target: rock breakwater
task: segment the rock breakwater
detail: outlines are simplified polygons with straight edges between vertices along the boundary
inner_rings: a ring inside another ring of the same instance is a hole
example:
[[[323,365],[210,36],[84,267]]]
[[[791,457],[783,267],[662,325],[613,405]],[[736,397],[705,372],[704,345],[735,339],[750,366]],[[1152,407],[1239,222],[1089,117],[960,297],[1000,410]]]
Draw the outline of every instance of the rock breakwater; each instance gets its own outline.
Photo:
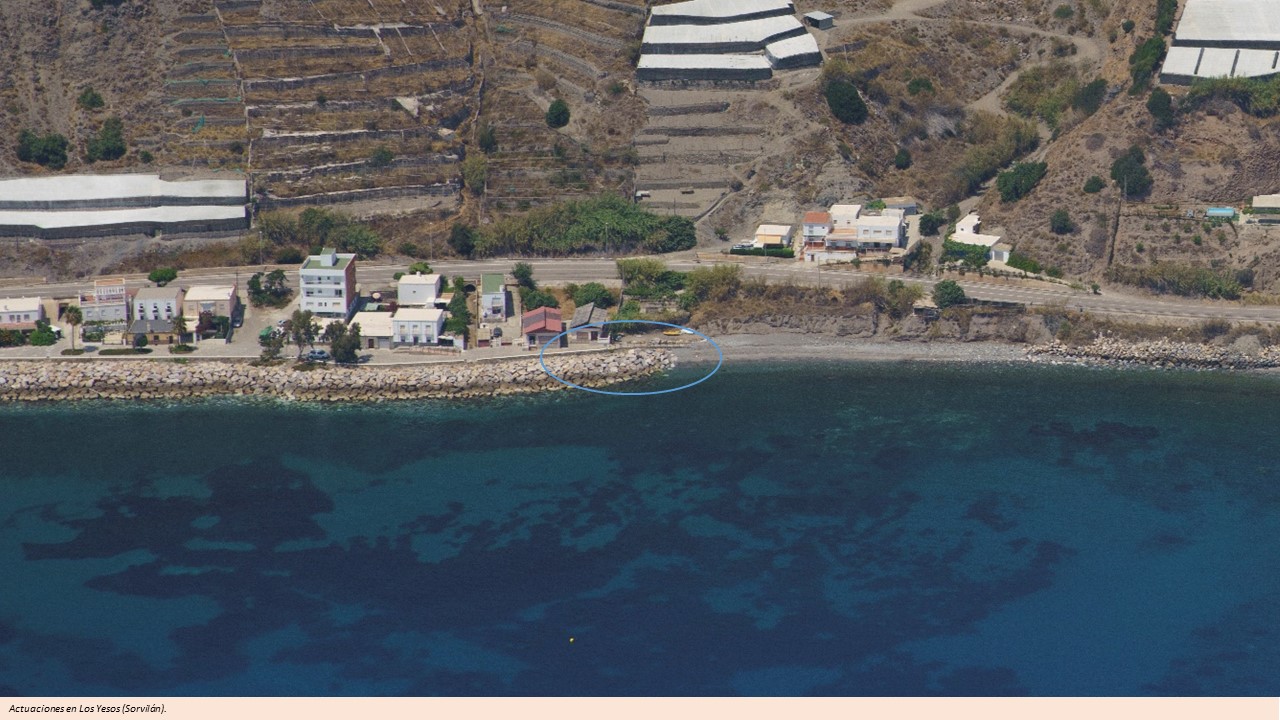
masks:
[[[536,357],[500,361],[403,366],[322,367],[300,371],[289,365],[257,366],[246,363],[195,361],[184,364],[144,361],[10,361],[0,363],[0,401],[38,401],[98,399],[129,400],[197,398],[228,395],[305,401],[352,402],[430,398],[468,398],[526,394],[566,388],[543,371]],[[675,355],[662,349],[632,349],[623,351],[546,358],[547,367],[559,376],[589,388],[640,378],[674,367]]]
[[[1057,342],[1032,347],[1027,350],[1028,359],[1039,362],[1072,362],[1086,364],[1116,366],[1142,366],[1173,369],[1227,369],[1242,370],[1280,367],[1280,346],[1260,347],[1255,339],[1253,343],[1239,341],[1223,346],[1162,340],[1134,342],[1105,338],[1100,338],[1087,345],[1073,346]]]

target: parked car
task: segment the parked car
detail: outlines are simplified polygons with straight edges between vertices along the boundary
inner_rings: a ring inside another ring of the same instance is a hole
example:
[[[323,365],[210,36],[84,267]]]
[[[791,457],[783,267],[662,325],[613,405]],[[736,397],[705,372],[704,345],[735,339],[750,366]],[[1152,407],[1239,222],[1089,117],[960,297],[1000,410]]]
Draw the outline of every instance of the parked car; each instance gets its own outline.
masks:
[[[331,358],[330,354],[326,351],[322,350],[312,350],[306,354],[307,360],[315,362],[328,362]]]
[[[752,249],[753,245],[750,243],[739,243],[733,245],[731,249],[738,250],[747,250]]]

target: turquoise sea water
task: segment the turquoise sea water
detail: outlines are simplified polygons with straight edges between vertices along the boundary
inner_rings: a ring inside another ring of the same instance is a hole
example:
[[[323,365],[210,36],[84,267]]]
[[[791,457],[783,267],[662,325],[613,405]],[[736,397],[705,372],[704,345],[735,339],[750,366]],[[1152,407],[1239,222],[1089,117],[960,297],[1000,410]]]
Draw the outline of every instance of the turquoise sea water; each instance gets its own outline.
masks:
[[[337,407],[219,402],[181,405],[101,404],[0,408],[4,456],[0,502],[0,693],[51,695],[511,694],[556,695],[1280,694],[1280,378],[1042,368],[890,364],[729,365],[708,382],[675,395],[623,398],[570,393],[501,402],[388,404]]]

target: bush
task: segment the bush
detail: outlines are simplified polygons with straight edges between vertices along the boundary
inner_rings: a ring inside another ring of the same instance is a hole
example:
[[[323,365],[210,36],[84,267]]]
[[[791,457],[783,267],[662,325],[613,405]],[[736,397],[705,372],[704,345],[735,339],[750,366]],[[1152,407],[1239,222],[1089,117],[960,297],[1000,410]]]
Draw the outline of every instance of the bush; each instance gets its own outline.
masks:
[[[1162,35],[1168,35],[1172,29],[1173,20],[1177,10],[1177,0],[1157,0],[1156,31]]]
[[[557,99],[552,102],[545,115],[546,124],[553,129],[558,129],[567,125],[570,120],[570,110],[567,104],[561,99]]]
[[[1121,26],[1123,31],[1127,34],[1133,31],[1135,27],[1135,23],[1132,19],[1127,19],[1122,22]]]
[[[997,179],[997,185],[1003,202],[1013,202],[1027,195],[1043,177],[1047,171],[1047,164],[1042,162],[1019,162],[1009,171],[1000,173]]]
[[[394,153],[385,145],[379,145],[370,156],[368,163],[371,167],[382,168],[389,166],[394,160]]]
[[[77,103],[82,109],[89,110],[93,110],[101,108],[105,105],[103,98],[92,86],[85,88],[77,99]]]
[[[139,337],[141,341],[138,347],[130,348],[112,348],[102,349],[97,353],[101,356],[116,356],[139,355],[149,354],[153,352],[151,348],[145,346],[145,335]]]
[[[762,256],[784,258],[794,258],[794,250],[790,248],[734,248],[729,251],[731,255]]]
[[[1250,280],[1249,276],[1236,273],[1218,271],[1207,268],[1186,266],[1169,263],[1156,263],[1149,266],[1113,266],[1106,271],[1108,279],[1118,282],[1146,288],[1158,293],[1168,293],[1184,296],[1220,299],[1238,299],[1245,286],[1242,280]]]
[[[616,299],[612,291],[599,282],[590,282],[576,288],[572,296],[575,305],[580,306],[593,302],[597,307],[604,308],[612,307],[616,303]]]
[[[1106,95],[1107,85],[1105,80],[1098,78],[1086,84],[1080,88],[1072,99],[1072,107],[1085,113],[1091,115],[1099,109]]]
[[[1006,264],[1011,267],[1032,273],[1039,274],[1042,270],[1041,264],[1029,257],[1016,252],[1010,254],[1009,259]]]
[[[477,136],[477,144],[481,151],[487,154],[492,152],[497,148],[496,137],[494,126],[486,124],[480,130]]]
[[[1197,79],[1181,101],[1180,108],[1185,112],[1199,107],[1209,100],[1220,98],[1226,99],[1234,103],[1245,112],[1256,117],[1270,117],[1280,111],[1280,75],[1265,79],[1259,79],[1239,77],[1229,78]]]
[[[1145,106],[1155,119],[1155,125],[1158,130],[1162,130],[1172,126],[1176,123],[1176,117],[1173,110],[1171,97],[1167,91],[1160,87],[1156,87],[1152,91]]]
[[[965,303],[967,301],[967,297],[963,289],[955,281],[949,280],[944,280],[937,283],[934,287],[932,293],[932,297],[936,305],[941,309]]]
[[[139,151],[139,159],[142,163],[147,164],[151,164],[155,158],[151,152],[145,150]]]
[[[462,163],[461,168],[464,185],[475,195],[481,194],[484,190],[487,177],[487,161],[483,155],[472,154],[467,156]]]
[[[1099,175],[1094,175],[1087,179],[1083,187],[1083,192],[1091,194],[1099,192],[1105,187],[1105,182]]]
[[[1163,39],[1156,37],[1148,39],[1135,50],[1129,59],[1133,84],[1130,92],[1135,93],[1146,87],[1150,80],[1156,68],[1164,57],[1166,49]]]
[[[18,159],[23,162],[33,162],[57,171],[66,166],[68,142],[64,136],[54,133],[43,135],[37,135],[31,131],[24,129],[19,134],[17,152]]]
[[[912,163],[912,159],[909,151],[905,148],[899,148],[894,159],[894,165],[896,169],[903,170],[908,169]]]
[[[463,257],[469,257],[473,252],[475,245],[474,233],[470,227],[464,224],[455,222],[451,228],[447,243],[457,254]]]
[[[91,7],[96,10],[100,10],[107,6],[117,7],[122,4],[125,0],[90,0]]]
[[[123,135],[123,125],[120,117],[111,117],[106,120],[97,134],[89,139],[86,152],[86,159],[91,163],[100,160],[110,161],[123,157],[127,150]]]
[[[865,121],[868,115],[868,110],[858,91],[850,81],[843,79],[834,79],[829,81],[825,89],[825,96],[829,107],[833,115],[842,122],[848,124],[860,124]]]
[[[560,202],[539,207],[523,215],[509,216],[473,232],[474,256],[517,255],[563,255],[571,253],[593,253],[668,252],[693,248],[697,241],[694,226],[688,218],[655,214],[636,204],[612,194],[606,194],[592,199]]]
[[[948,239],[944,241],[942,259],[947,260],[955,260],[971,267],[982,267],[987,264],[989,251],[985,246],[962,243]]]
[[[148,276],[148,280],[162,287],[176,279],[178,276],[178,271],[172,267],[156,268],[150,272]]]
[[[1050,219],[1050,229],[1056,234],[1063,235],[1072,232],[1075,228],[1066,209],[1058,209],[1053,212]]]
[[[910,80],[907,85],[907,90],[910,95],[916,95],[923,92],[934,93],[934,87],[929,79],[921,77],[915,77]]]
[[[1111,177],[1128,197],[1139,197],[1146,194],[1152,186],[1152,178],[1145,165],[1145,156],[1142,150],[1135,145],[1114,161],[1111,170]]]
[[[274,261],[278,264],[301,264],[305,258],[304,254],[297,248],[287,247],[289,248],[283,248],[276,252],[274,256]]]
[[[521,296],[523,307],[525,312],[542,307],[558,308],[559,304],[558,300],[548,292],[541,290],[524,288],[521,292]]]
[[[919,225],[921,234],[927,236],[934,236],[938,234],[938,230],[947,222],[945,216],[940,213],[935,211],[921,215]]]
[[[1066,4],[1057,6],[1053,13],[1054,17],[1058,19],[1065,20],[1074,16],[1074,8]]]

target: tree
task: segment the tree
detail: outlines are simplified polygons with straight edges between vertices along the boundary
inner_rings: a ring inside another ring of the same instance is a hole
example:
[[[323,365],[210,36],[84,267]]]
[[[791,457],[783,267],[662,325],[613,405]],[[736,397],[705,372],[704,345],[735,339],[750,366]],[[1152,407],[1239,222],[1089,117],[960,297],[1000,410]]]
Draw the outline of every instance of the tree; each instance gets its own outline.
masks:
[[[567,104],[561,99],[556,99],[550,105],[545,115],[546,124],[553,129],[558,129],[567,125],[570,120],[570,110]]]
[[[999,174],[997,178],[997,185],[1003,202],[1013,202],[1023,197],[1031,191],[1047,172],[1047,164],[1042,162],[1019,162],[1010,170]]]
[[[148,279],[161,287],[174,280],[178,277],[178,271],[170,267],[156,268],[148,274]]]
[[[57,171],[66,165],[68,142],[66,138],[60,134],[50,133],[42,136],[24,128],[19,134],[17,152],[18,159],[23,162],[33,162]]]
[[[1071,233],[1075,228],[1066,209],[1057,209],[1052,214],[1050,220],[1050,226],[1053,233],[1061,235]]]
[[[559,302],[556,297],[542,290],[524,288],[521,292],[521,296],[524,312],[542,307],[546,307],[559,308]]]
[[[338,364],[354,364],[358,362],[358,352],[361,347],[360,327],[358,323],[354,323],[348,326],[336,320],[326,330],[326,334],[330,335],[329,343],[334,362]]]
[[[288,338],[290,342],[298,347],[297,359],[301,360],[304,349],[308,346],[314,347],[319,331],[313,315],[312,311],[295,310],[291,317],[287,319],[283,328],[284,336]]]
[[[472,317],[468,306],[465,289],[465,281],[459,276],[454,283],[454,295],[447,308],[449,315],[445,325],[445,331],[460,336],[465,340],[468,336]]]
[[[656,230],[646,237],[641,245],[643,249],[655,253],[662,253],[673,252],[693,248],[696,244],[696,227],[690,218],[672,215],[661,219]]]
[[[1176,117],[1173,109],[1171,95],[1161,87],[1156,87],[1152,91],[1146,104],[1147,109],[1155,119],[1155,126],[1157,130],[1162,130],[1172,126],[1176,123]]]
[[[912,163],[911,153],[905,148],[899,148],[894,159],[894,165],[896,169],[903,170],[908,169]]]
[[[487,161],[483,155],[473,154],[467,156],[463,161],[461,166],[464,185],[475,195],[481,194],[484,190],[487,176]]]
[[[1130,94],[1136,94],[1146,87],[1155,69],[1163,58],[1166,51],[1166,47],[1163,38],[1154,37],[1148,39],[1137,48],[1129,58],[1131,76],[1133,80],[1133,85],[1130,90]]]
[[[432,268],[429,263],[423,261],[422,261],[411,264],[408,268],[408,274],[419,274],[427,275],[433,272]]]
[[[841,78],[829,81],[825,89],[825,96],[829,107],[833,115],[842,122],[848,124],[860,124],[865,121],[868,115],[868,110],[857,89],[850,81]]]
[[[1115,160],[1112,166],[1110,176],[1128,197],[1139,197],[1146,194],[1152,186],[1152,178],[1145,164],[1145,155],[1139,146],[1133,145],[1126,153]]]
[[[91,163],[100,160],[114,160],[124,156],[127,150],[123,134],[123,124],[120,118],[114,116],[107,119],[98,133],[90,138],[87,145],[86,159]]]
[[[919,224],[921,234],[927,236],[937,236],[939,228],[947,222],[945,216],[938,212],[931,212],[922,215]]]
[[[89,110],[95,110],[103,107],[105,103],[101,95],[91,86],[84,89],[77,99],[77,103],[82,109]]]
[[[382,250],[382,241],[379,235],[366,226],[354,224],[339,226],[330,235],[330,239],[339,251],[353,253],[363,259],[377,256]]]
[[[379,145],[370,156],[369,161],[369,165],[376,168],[383,168],[388,166],[394,161],[394,155],[390,149],[385,145]]]
[[[172,319],[172,331],[177,338],[179,343],[182,343],[182,336],[188,334],[189,330],[186,319],[179,308],[179,310]]]
[[[148,346],[149,340],[145,333],[135,335],[133,345],[134,348],[144,348]]]
[[[1106,80],[1098,78],[1080,88],[1072,99],[1072,107],[1085,113],[1091,115],[1099,109],[1105,97],[1107,86]]]
[[[495,129],[492,125],[486,124],[479,131],[477,137],[477,142],[481,151],[487,154],[495,150],[497,146]]]
[[[962,304],[968,299],[962,287],[954,281],[950,280],[943,280],[936,284],[932,292],[932,296],[935,303],[940,309]]]
[[[1092,194],[1101,191],[1105,186],[1105,182],[1099,175],[1094,175],[1088,178],[1083,187],[1083,192]]]
[[[447,242],[452,249],[461,256],[465,257],[469,257],[474,250],[475,244],[473,231],[469,226],[455,222],[452,227]]]
[[[536,290],[537,286],[533,278],[533,268],[529,263],[519,262],[513,266],[512,273],[520,287],[530,290]]]
[[[600,282],[589,282],[578,287],[572,294],[574,304],[578,306],[594,303],[596,307],[603,308],[612,307],[616,301],[614,294]]]
[[[71,329],[70,335],[71,343],[71,349],[75,351],[76,332],[76,328],[83,323],[83,314],[81,308],[76,305],[69,305],[64,312],[64,319]]]

